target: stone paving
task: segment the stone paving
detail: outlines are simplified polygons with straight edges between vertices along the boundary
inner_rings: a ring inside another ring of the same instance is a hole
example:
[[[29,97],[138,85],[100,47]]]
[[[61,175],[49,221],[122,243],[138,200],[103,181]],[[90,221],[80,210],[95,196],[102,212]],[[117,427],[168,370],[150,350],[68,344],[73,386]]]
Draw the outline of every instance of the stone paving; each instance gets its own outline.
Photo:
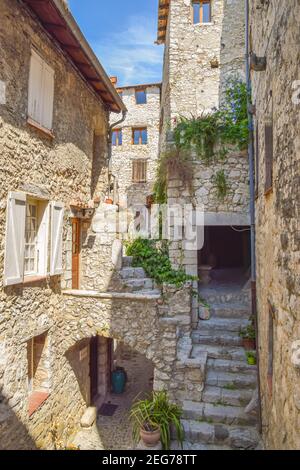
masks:
[[[119,405],[113,416],[110,417],[98,415],[97,425],[90,429],[83,429],[78,433],[72,442],[82,450],[130,450],[135,448],[132,438],[132,429],[128,414],[130,406],[140,392],[142,396],[152,391],[153,385],[153,364],[143,356],[130,349],[123,347],[120,360],[118,360],[118,366],[124,367],[128,375],[128,380],[125,391],[122,395],[110,394],[104,402]]]

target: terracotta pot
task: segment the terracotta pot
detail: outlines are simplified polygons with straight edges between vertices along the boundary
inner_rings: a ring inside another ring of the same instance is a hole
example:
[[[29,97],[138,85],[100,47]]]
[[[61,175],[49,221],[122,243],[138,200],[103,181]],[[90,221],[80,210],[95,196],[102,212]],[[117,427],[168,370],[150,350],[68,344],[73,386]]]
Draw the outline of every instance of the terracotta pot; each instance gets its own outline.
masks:
[[[256,344],[254,339],[244,338],[243,339],[243,347],[248,351],[252,351],[256,349]]]
[[[113,200],[109,198],[105,200],[106,205],[107,204],[111,204],[112,205],[113,204]]]
[[[145,430],[141,428],[140,431],[140,436],[142,440],[146,447],[155,447],[158,443],[160,440],[160,428],[158,428],[152,432],[146,431]]]

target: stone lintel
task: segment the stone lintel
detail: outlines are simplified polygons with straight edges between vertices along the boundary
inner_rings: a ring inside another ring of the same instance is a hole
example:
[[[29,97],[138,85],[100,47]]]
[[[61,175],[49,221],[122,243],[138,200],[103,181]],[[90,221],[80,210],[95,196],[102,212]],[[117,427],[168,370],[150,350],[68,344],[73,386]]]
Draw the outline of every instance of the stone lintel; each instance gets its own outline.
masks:
[[[204,212],[204,222],[205,226],[250,226],[250,213],[222,212]]]
[[[126,292],[122,293],[116,292],[99,292],[91,290],[77,290],[72,289],[68,290],[64,290],[62,293],[65,295],[75,297],[79,297],[109,299],[134,300],[141,301],[150,301],[157,300],[161,298],[160,294],[135,294]]]

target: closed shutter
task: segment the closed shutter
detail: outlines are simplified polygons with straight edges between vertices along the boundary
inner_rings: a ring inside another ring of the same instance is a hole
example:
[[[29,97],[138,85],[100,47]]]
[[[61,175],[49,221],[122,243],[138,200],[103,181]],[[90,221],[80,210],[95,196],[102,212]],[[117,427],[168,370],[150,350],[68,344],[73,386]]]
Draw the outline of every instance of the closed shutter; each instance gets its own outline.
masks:
[[[50,252],[50,275],[58,275],[63,273],[62,260],[62,241],[63,229],[64,209],[64,205],[60,202],[51,202],[51,229]]]
[[[38,123],[41,123],[42,111],[42,92],[43,70],[43,61],[33,50],[32,52],[30,66],[29,85],[28,108],[28,116]]]
[[[5,249],[4,270],[4,286],[12,285],[21,283],[23,281],[24,259],[25,233],[26,203],[26,196],[24,193],[10,192],[8,197],[7,208],[6,231]]]
[[[135,160],[137,161],[133,161],[132,174],[132,176],[133,182],[141,183],[139,182],[146,182],[147,174],[147,162],[145,161]]]
[[[271,189],[273,184],[273,124],[271,123],[267,123],[269,124],[265,124],[265,191],[267,191]]]
[[[42,91],[42,95],[43,99],[42,106],[41,125],[47,129],[52,130],[53,112],[54,88],[54,72],[45,62],[43,65],[43,74]]]

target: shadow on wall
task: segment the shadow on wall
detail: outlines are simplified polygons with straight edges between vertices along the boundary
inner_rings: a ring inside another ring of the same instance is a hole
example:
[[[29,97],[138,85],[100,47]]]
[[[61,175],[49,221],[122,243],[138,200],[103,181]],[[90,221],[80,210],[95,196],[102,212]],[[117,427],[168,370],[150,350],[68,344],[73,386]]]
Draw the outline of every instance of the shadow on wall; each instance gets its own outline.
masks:
[[[14,412],[8,404],[6,398],[0,392],[0,450],[35,450],[37,449],[35,444],[28,432],[26,425],[22,424]]]

